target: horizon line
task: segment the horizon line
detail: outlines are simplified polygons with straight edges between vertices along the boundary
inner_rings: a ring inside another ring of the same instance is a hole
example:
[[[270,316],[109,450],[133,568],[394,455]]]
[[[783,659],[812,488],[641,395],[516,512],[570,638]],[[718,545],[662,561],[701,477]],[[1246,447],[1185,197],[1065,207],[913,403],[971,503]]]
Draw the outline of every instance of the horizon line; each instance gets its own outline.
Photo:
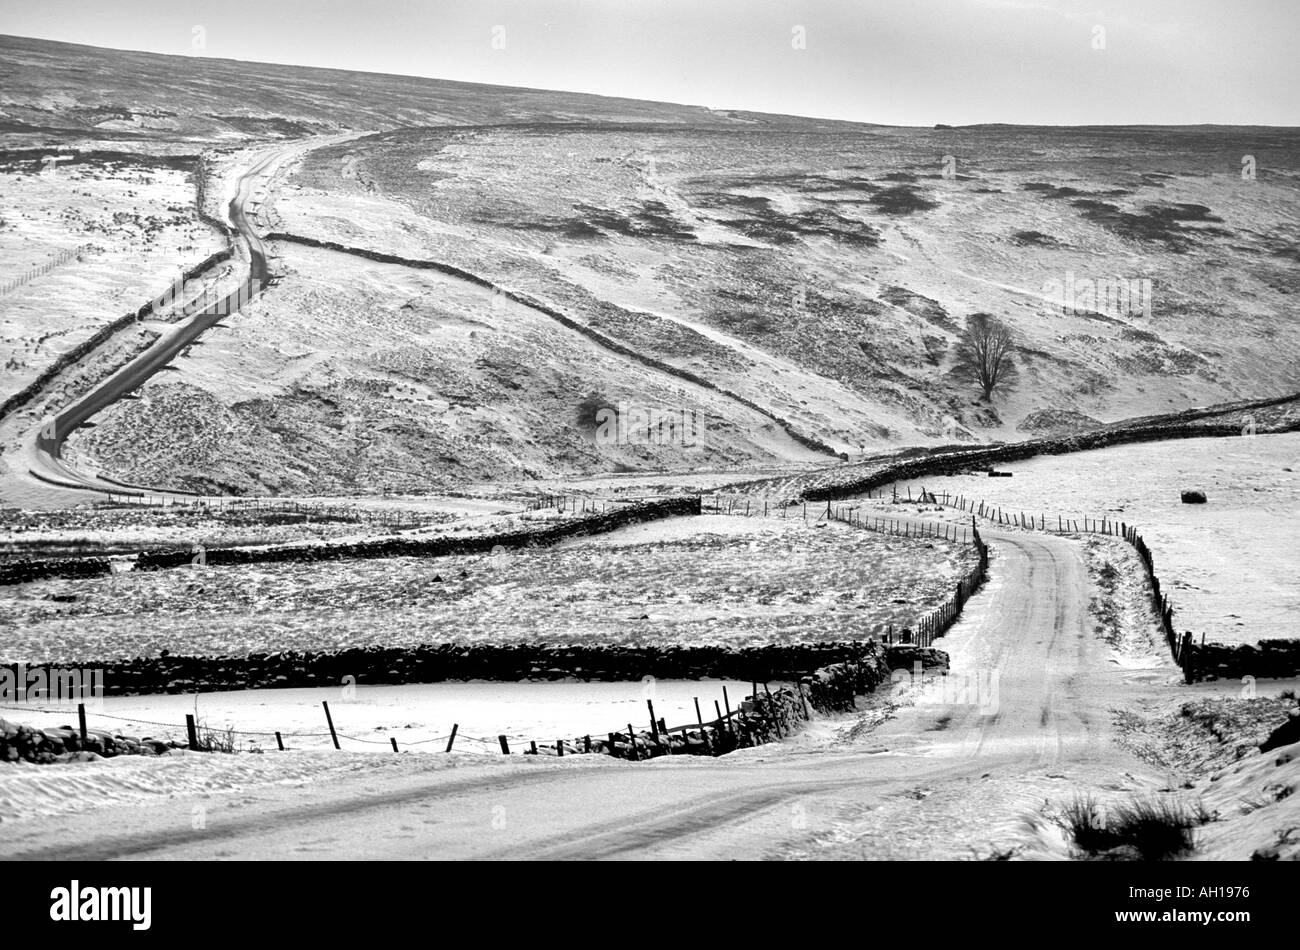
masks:
[[[1129,129],[1152,128],[1169,130],[1206,128],[1300,130],[1300,125],[1280,125],[1264,123],[1231,123],[1219,122],[1175,123],[1146,122],[1058,124],[987,121],[970,123],[892,124],[824,116],[764,111],[592,92],[586,90],[528,86],[431,76],[411,73],[388,72],[335,66],[310,65],[222,56],[193,55],[160,52],[153,50],[89,44],[0,31],[0,39],[18,39],[83,49],[140,54],[176,59],[236,63],[294,69],[338,72],[507,90],[587,96],[599,99],[673,106],[713,113],[728,113],[816,121],[888,129],[945,130],[955,131],[997,127],[1043,129]],[[670,125],[670,122],[648,122],[653,125]],[[500,126],[514,123],[492,123]]]

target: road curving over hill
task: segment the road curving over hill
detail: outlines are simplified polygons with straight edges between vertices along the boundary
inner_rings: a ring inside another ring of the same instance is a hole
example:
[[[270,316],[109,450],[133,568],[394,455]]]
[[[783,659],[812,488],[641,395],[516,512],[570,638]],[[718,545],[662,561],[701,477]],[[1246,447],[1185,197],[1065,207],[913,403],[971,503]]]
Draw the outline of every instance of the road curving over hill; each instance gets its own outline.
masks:
[[[286,784],[240,785],[240,756],[189,756],[153,766],[153,780],[165,784],[170,769],[203,769],[208,786],[232,791],[164,798],[148,805],[113,805],[85,813],[13,823],[0,846],[0,856],[12,858],[437,858],[441,859],[960,858],[1043,846],[1027,819],[1049,802],[1066,803],[1079,787],[1116,794],[1157,787],[1163,778],[1113,742],[1111,706],[1124,705],[1126,692],[1148,691],[1178,677],[1165,662],[1145,669],[1116,666],[1111,649],[1090,629],[1086,573],[1079,546],[1065,538],[987,530],[992,552],[989,581],[938,645],[952,654],[952,676],[898,687],[868,703],[856,728],[854,716],[818,721],[792,740],[715,759],[682,757],[631,763],[598,757],[350,754],[354,770]],[[196,803],[211,817],[199,831],[190,822]],[[291,768],[302,753],[285,753],[284,768]]]
[[[28,474],[41,485],[82,492],[129,494],[145,492],[155,495],[183,495],[189,493],[130,485],[77,470],[62,457],[63,448],[74,431],[110,405],[135,391],[223,318],[237,312],[265,289],[271,277],[264,243],[250,220],[249,208],[267,181],[287,162],[327,142],[314,140],[304,140],[260,151],[246,170],[239,175],[227,212],[234,229],[237,258],[246,268],[236,288],[167,330],[147,348],[78,399],[42,422],[40,428],[26,438],[22,453]]]

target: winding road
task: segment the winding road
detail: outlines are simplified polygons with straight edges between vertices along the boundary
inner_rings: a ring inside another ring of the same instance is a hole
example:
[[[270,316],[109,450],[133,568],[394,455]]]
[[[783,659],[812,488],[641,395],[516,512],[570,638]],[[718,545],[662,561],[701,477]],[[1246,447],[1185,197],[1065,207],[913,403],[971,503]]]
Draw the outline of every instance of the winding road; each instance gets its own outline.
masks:
[[[23,453],[29,474],[42,484],[73,490],[125,494],[143,490],[155,495],[169,492],[131,486],[79,471],[62,458],[62,449],[72,433],[96,414],[131,393],[174,360],[185,349],[225,317],[237,312],[264,290],[270,277],[265,247],[250,220],[247,209],[255,194],[284,163],[326,142],[310,140],[259,152],[248,169],[239,176],[227,213],[235,229],[237,258],[248,272],[241,276],[238,287],[164,332],[153,344],[82,396],[46,421],[25,442]]]
[[[938,645],[952,654],[953,676],[883,691],[864,717],[883,721],[853,729],[854,716],[815,722],[795,739],[714,759],[680,757],[635,764],[599,757],[358,756],[357,771],[299,783],[161,800],[150,807],[119,806],[12,825],[0,846],[0,856],[28,858],[312,858],[657,859],[793,857],[846,858],[956,858],[1043,847],[1033,819],[1047,802],[1068,802],[1077,788],[1123,791],[1154,787],[1163,779],[1113,741],[1111,707],[1177,677],[1171,665],[1121,669],[1087,620],[1088,580],[1078,544],[1064,538],[988,530],[985,536],[992,549],[989,581]],[[191,828],[191,813],[200,802],[208,818],[203,829]],[[209,757],[202,767],[219,770],[238,757]]]
[[[1078,788],[1124,791],[1154,787],[1163,779],[1112,740],[1111,706],[1178,677],[1172,666],[1118,667],[1108,646],[1092,632],[1087,608],[1090,587],[1079,545],[1065,538],[988,529],[984,534],[992,553],[989,580],[938,645],[951,654],[953,675],[881,692],[860,715],[820,721],[786,743],[745,750],[720,759],[681,757],[634,764],[600,757],[353,755],[357,769],[298,782],[248,785],[239,774],[241,756],[179,756],[159,768],[210,770],[212,793],[158,795],[146,805],[116,805],[9,825],[0,843],[0,858],[422,858],[547,859],[828,857],[833,858],[956,858],[1044,846],[1033,819],[1047,802],[1066,802]],[[264,153],[240,178],[229,211],[247,273],[238,289],[169,330],[138,356],[60,413],[30,440],[29,470],[39,481],[68,489],[122,493],[123,485],[77,471],[60,457],[67,437],[98,412],[136,389],[214,325],[263,291],[269,278],[265,250],[246,212],[256,188],[283,162],[317,141]],[[198,804],[207,817],[200,828],[192,820]]]

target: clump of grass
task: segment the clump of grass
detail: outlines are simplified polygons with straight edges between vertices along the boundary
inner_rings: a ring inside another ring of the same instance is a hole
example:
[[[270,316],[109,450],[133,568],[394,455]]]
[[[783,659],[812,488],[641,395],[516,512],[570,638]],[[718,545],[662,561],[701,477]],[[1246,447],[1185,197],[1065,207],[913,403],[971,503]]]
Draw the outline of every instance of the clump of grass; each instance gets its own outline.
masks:
[[[1118,570],[1107,560],[1099,571],[1099,578],[1109,591],[1113,588],[1119,576]]]
[[[1172,798],[1138,798],[1104,810],[1090,795],[1076,799],[1063,810],[1061,821],[1077,848],[1088,858],[1119,860],[1166,860],[1195,850],[1194,829],[1214,819],[1199,801],[1193,805]]]
[[[1051,247],[1057,247],[1060,243],[1056,238],[1035,230],[1018,230],[1012,234],[1012,239],[1016,244],[1023,245]]]
[[[887,213],[894,215],[906,215],[939,207],[936,203],[922,196],[912,187],[905,185],[899,185],[878,192],[869,200]]]
[[[1139,212],[1123,212],[1114,204],[1087,198],[1083,198],[1070,202],[1088,219],[1124,237],[1135,240],[1162,241],[1175,251],[1188,247],[1192,235],[1211,236],[1228,236],[1232,232],[1219,228],[1203,228],[1192,230],[1182,227],[1185,222],[1201,223],[1212,222],[1221,223],[1222,219],[1212,214],[1207,206],[1193,204],[1147,205]]]
[[[1044,182],[1030,182],[1022,185],[1022,190],[1039,192],[1046,198],[1060,198],[1073,197],[1085,194],[1084,192],[1069,186],[1059,186]]]
[[[225,730],[210,728],[205,725],[199,725],[196,729],[198,740],[198,751],[226,753],[233,753],[237,751],[237,742],[232,727]]]

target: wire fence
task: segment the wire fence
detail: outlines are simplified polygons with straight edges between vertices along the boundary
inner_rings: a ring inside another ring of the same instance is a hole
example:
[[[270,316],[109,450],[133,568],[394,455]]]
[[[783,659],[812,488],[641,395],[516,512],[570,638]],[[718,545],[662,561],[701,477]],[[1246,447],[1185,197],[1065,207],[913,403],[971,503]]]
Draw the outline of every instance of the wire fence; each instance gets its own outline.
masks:
[[[1010,510],[961,495],[925,493],[934,503],[966,512],[973,517],[982,517],[1003,527],[1065,535],[1097,534],[1119,538],[1133,547],[1139,557],[1151,594],[1151,606],[1159,618],[1160,625],[1173,659],[1183,670],[1187,681],[1192,682],[1192,654],[1194,645],[1190,631],[1179,636],[1174,627],[1172,602],[1162,590],[1161,583],[1155,570],[1152,552],[1136,527],[1104,514],[1100,517],[1068,518],[1061,514],[1050,516],[1044,513]]]
[[[93,245],[87,244],[61,251],[51,260],[32,267],[13,278],[0,283],[0,295],[7,294],[20,287],[66,264],[74,259],[79,261],[97,249]]]
[[[327,701],[320,703],[329,731],[254,730],[212,726],[187,713],[183,724],[86,710],[85,704],[77,705],[78,729],[83,743],[89,734],[89,718],[168,730],[168,735],[184,729],[188,748],[200,750],[230,745],[235,737],[262,740],[274,738],[279,749],[285,750],[285,740],[328,739],[339,749],[343,740],[364,745],[389,746],[394,750],[445,742],[445,752],[453,752],[457,741],[488,751],[499,749],[503,755],[522,747],[525,754],[571,754],[577,750],[640,758],[644,755],[673,754],[674,743],[691,752],[694,745],[713,755],[729,746],[753,742],[762,730],[782,732],[774,712],[758,713],[761,729],[748,722],[741,729],[737,719],[774,706],[766,685],[762,696],[755,681],[752,692],[734,710],[724,686],[722,706],[714,702],[716,717],[705,719],[696,698],[696,720],[670,728],[663,719],[656,719],[649,700],[650,728],[648,733],[628,723],[626,729],[607,733],[604,739],[587,735],[575,739],[541,739],[517,735],[476,736],[460,733],[456,722],[448,734],[398,742],[396,734],[376,739],[349,734],[336,727]],[[958,525],[872,517],[855,505],[808,505],[800,500],[726,496],[725,507],[730,514],[788,518],[797,517],[840,522],[868,530],[915,538],[941,538],[954,542],[972,542],[980,553],[978,565],[957,583],[955,595],[896,634],[892,623],[875,625],[883,642],[929,645],[955,621],[965,602],[983,581],[988,563],[987,549],[973,525],[968,529]],[[538,501],[565,510],[597,512],[594,501],[545,495]],[[67,715],[72,709],[0,705],[0,709]],[[724,511],[724,495],[714,495],[711,509],[701,503],[701,510]],[[248,500],[254,508],[261,502]]]
[[[335,724],[328,702],[320,703],[328,731],[259,730],[238,728],[232,725],[211,725],[194,713],[185,715],[185,721],[162,721],[89,709],[85,702],[52,707],[33,704],[0,704],[0,710],[65,717],[75,716],[77,725],[62,724],[57,727],[46,727],[42,732],[86,744],[90,736],[146,741],[181,735],[186,741],[168,741],[170,747],[204,751],[236,751],[234,739],[258,740],[263,743],[274,740],[279,751],[289,751],[288,740],[329,740],[335,749],[341,749],[343,740],[364,745],[388,747],[394,752],[439,743],[446,754],[457,750],[456,743],[471,743],[477,751],[507,755],[519,749],[524,754],[558,755],[600,751],[610,755],[616,744],[636,745],[632,738],[647,744],[629,722],[626,734],[618,731],[604,734],[609,738],[593,738],[594,733],[574,739],[554,739],[511,733],[480,736],[460,732],[456,722],[449,733],[417,739],[400,738],[393,731],[381,739],[346,733]],[[652,701],[647,702],[652,721],[646,735],[654,734],[654,742],[664,743],[658,738],[695,729],[719,728],[743,712],[740,706],[732,710],[724,685],[722,697],[728,712],[723,716],[720,706],[718,719],[706,720],[700,715],[696,698],[697,722],[670,728],[663,719],[655,720]],[[108,729],[94,727],[100,719],[133,727],[148,726],[163,731],[160,736],[148,736],[141,740],[122,728]],[[752,695],[743,702],[751,703]]]
[[[825,520],[852,524],[896,536],[946,540],[965,543],[972,541],[971,528],[946,522],[932,522],[914,518],[891,518],[885,515],[873,516],[862,504],[837,504],[833,502],[810,502],[805,499],[728,493],[715,493],[702,501],[702,512],[747,517],[767,517],[782,520],[801,520],[805,523],[818,523]],[[886,496],[883,492],[877,495],[867,492],[864,498],[884,500]],[[903,502],[902,496],[897,496],[895,500]]]
[[[929,646],[955,622],[967,600],[981,585],[986,577],[988,562],[988,550],[973,523],[969,526],[911,518],[893,518],[883,515],[874,515],[861,504],[838,504],[832,501],[809,503],[806,499],[735,493],[715,493],[702,504],[701,512],[746,517],[760,517],[801,520],[805,523],[837,522],[897,537],[938,540],[974,545],[978,553],[978,563],[957,582],[953,595],[909,625],[901,625],[896,635],[893,623],[877,624],[870,628],[885,644],[906,643]],[[890,492],[864,493],[867,500],[920,501],[925,499],[913,499],[909,490],[904,500],[895,487]]]

